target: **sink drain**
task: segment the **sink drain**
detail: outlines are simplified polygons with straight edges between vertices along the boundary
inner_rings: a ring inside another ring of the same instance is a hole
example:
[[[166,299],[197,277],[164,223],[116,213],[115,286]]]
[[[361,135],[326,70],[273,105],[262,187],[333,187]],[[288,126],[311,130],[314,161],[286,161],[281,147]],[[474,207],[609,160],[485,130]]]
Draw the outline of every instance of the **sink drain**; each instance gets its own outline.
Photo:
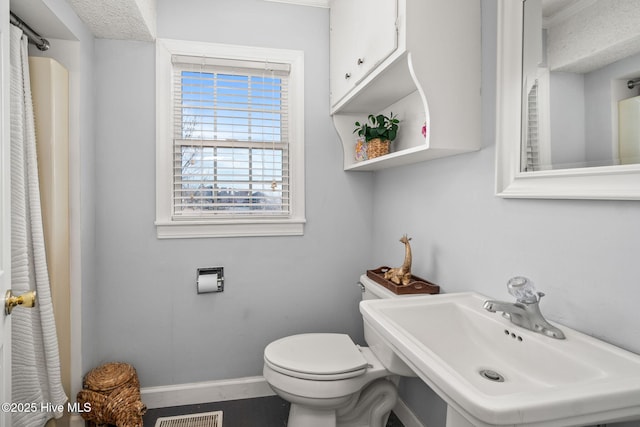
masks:
[[[486,379],[496,382],[504,382],[505,380],[503,376],[497,372],[488,369],[484,369],[484,370],[479,371],[479,374]]]

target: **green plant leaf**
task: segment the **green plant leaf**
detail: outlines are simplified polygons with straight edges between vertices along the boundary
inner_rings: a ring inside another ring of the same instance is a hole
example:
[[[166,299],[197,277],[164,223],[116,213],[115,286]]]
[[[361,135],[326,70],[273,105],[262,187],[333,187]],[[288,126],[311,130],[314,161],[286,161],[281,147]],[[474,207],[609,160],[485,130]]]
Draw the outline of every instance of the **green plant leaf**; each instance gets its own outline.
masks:
[[[383,114],[374,115],[370,113],[367,117],[369,121],[362,123],[358,121],[354,123],[356,127],[353,132],[364,138],[366,142],[376,138],[393,141],[396,137],[400,120],[391,112],[388,118]]]

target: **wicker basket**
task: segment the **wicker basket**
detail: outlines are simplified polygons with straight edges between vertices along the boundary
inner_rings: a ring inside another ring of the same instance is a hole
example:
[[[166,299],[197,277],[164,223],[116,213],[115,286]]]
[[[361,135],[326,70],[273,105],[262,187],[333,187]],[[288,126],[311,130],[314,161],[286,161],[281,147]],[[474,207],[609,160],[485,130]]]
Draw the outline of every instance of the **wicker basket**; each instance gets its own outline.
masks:
[[[367,150],[367,155],[368,159],[370,159],[384,155],[389,153],[389,149],[390,141],[388,140],[382,140],[379,138],[375,138],[368,141]]]
[[[85,405],[90,405],[91,411],[81,413],[84,419],[99,426],[106,425],[114,425],[118,427],[143,427],[142,415],[146,412],[146,407],[140,399],[140,387],[137,373],[131,365],[124,363],[109,363],[91,370],[84,378],[83,385],[84,389],[78,393],[77,400],[81,407]]]
[[[131,365],[124,363],[113,362],[115,363],[108,363],[92,370],[85,375],[83,383],[84,388],[100,392],[109,392],[117,388],[129,385],[139,388],[139,383],[136,371]]]

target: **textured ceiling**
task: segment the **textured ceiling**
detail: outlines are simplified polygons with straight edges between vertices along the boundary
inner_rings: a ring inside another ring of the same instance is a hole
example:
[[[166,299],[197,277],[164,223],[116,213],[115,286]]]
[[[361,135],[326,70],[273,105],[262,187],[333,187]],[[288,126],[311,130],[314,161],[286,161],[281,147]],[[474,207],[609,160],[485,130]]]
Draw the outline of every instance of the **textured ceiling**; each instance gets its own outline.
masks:
[[[153,41],[156,37],[156,0],[65,0],[69,5],[97,38],[138,40],[143,41]],[[44,37],[66,40],[74,40],[75,36],[60,20],[56,13],[51,10],[48,4],[50,0],[10,0],[11,11],[15,13],[32,28]],[[329,7],[329,0],[266,0],[303,6]]]
[[[97,38],[112,39],[125,39],[147,41],[155,41],[156,33],[156,0],[66,0]],[[306,6],[329,7],[329,0],[267,0],[272,1]]]
[[[68,2],[97,38],[120,39],[147,41],[155,41],[156,33],[156,7],[155,0],[110,0],[106,1],[86,0],[67,0]]]
[[[591,0],[581,0],[577,1],[566,1],[570,14],[559,9],[554,15],[563,14],[559,19],[554,19],[548,29],[547,45],[548,61],[551,70],[581,73],[589,72],[639,52],[640,48],[640,9],[638,0],[597,1]]]
[[[153,41],[156,37],[156,0],[66,0],[97,38],[126,39],[146,41]],[[304,6],[329,7],[329,0],[267,0]]]

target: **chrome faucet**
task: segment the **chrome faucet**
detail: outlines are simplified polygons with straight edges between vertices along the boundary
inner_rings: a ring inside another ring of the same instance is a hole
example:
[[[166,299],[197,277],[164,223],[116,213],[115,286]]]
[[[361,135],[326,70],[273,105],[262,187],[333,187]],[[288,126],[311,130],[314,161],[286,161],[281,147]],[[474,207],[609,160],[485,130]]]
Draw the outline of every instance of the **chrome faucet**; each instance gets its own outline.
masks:
[[[483,308],[491,312],[502,311],[504,317],[510,319],[513,324],[517,325],[529,330],[557,339],[565,339],[564,333],[559,329],[548,322],[543,316],[540,310],[539,305],[540,300],[545,294],[541,292],[536,292],[532,282],[527,278],[518,276],[509,280],[507,286],[510,294],[516,297],[516,302],[514,303],[491,300],[485,301]]]

